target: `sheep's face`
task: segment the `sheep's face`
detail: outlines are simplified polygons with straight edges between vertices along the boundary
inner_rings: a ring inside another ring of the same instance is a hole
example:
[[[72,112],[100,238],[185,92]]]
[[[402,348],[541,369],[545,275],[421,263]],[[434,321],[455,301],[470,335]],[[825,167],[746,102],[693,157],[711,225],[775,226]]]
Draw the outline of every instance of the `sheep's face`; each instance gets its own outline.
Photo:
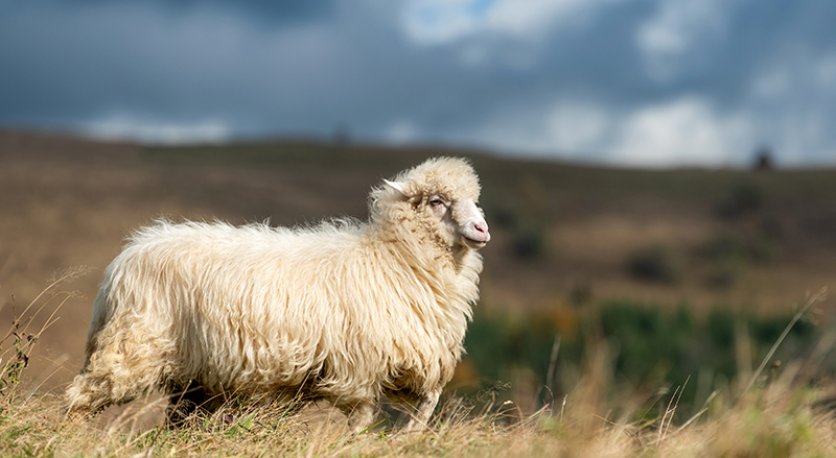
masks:
[[[417,227],[413,224],[404,224],[408,221],[417,222],[427,233],[430,238],[450,249],[478,249],[484,247],[491,239],[484,214],[477,204],[481,189],[478,177],[469,163],[461,158],[439,157],[427,161],[411,169],[402,172],[393,180],[384,180],[385,186],[374,189],[370,197],[370,211],[372,220],[399,226],[412,233]]]
[[[446,245],[450,247],[467,247],[473,249],[479,249],[485,246],[490,240],[489,228],[485,220],[484,213],[473,198],[466,197],[452,198],[447,194],[439,192],[427,192],[421,193],[409,192],[407,183],[387,181],[385,184],[401,193],[403,197],[410,202],[413,209],[424,223]]]
[[[481,208],[471,199],[451,200],[442,195],[434,194],[426,199],[429,210],[442,228],[442,236],[449,246],[462,245],[475,249],[483,248],[490,240],[490,233]]]

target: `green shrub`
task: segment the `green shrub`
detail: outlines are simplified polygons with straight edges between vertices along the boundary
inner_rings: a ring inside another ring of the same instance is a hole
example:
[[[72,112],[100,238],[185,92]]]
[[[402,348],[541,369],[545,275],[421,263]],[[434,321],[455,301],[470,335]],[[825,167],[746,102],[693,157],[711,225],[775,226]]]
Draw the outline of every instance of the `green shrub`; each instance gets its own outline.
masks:
[[[743,324],[746,328],[755,360],[760,361],[790,321],[791,316],[761,317],[738,313],[719,306],[702,318],[696,318],[685,304],[673,308],[623,301],[606,301],[587,311],[577,323],[577,331],[572,335],[559,332],[556,324],[545,312],[512,319],[499,315],[487,316],[478,314],[469,329],[465,341],[468,357],[486,386],[512,379],[513,368],[524,367],[531,369],[541,384],[545,384],[555,337],[560,336],[560,350],[557,362],[557,378],[554,386],[548,387],[554,396],[560,396],[560,386],[572,386],[577,380],[566,379],[573,374],[577,374],[587,355],[597,343],[606,342],[611,351],[616,379],[628,385],[641,387],[680,386],[689,378],[694,382],[698,374],[708,374],[712,380],[731,380],[738,372],[735,347],[738,326]],[[783,360],[810,353],[818,332],[811,324],[801,321],[793,329],[775,357]],[[681,402],[685,412],[696,401],[696,382],[685,389]]]

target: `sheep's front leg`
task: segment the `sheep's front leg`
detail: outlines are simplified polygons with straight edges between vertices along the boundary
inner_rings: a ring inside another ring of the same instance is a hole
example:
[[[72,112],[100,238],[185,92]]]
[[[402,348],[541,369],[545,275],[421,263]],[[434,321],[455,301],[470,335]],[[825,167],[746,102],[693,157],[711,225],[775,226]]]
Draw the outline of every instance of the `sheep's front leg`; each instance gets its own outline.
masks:
[[[348,417],[348,422],[350,430],[354,433],[360,433],[367,429],[371,424],[373,422],[375,413],[374,404],[370,402],[363,402],[349,406],[339,406],[345,412]]]
[[[438,402],[441,391],[439,389],[431,392],[427,393],[420,397],[418,404],[416,407],[417,411],[402,431],[406,432],[413,432],[422,430],[426,428],[428,421],[432,414]]]

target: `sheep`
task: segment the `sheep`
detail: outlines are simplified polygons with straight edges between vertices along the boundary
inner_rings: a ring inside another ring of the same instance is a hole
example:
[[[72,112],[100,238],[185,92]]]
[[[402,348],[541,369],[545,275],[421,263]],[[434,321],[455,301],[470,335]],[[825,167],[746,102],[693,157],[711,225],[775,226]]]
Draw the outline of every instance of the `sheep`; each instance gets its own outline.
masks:
[[[463,352],[463,339],[479,294],[478,286],[482,265],[480,250],[491,238],[479,201],[480,183],[470,163],[460,158],[432,158],[372,188],[369,198],[369,221],[338,219],[303,228],[275,228],[262,223],[237,227],[221,222],[185,222],[177,224],[161,220],[132,234],[123,250],[107,268],[94,304],[83,367],[67,389],[67,414],[93,415],[110,405],[121,404],[158,389],[170,397],[169,420],[176,419],[177,401],[210,404],[209,400],[237,396],[308,402],[324,398],[346,414],[351,431],[364,431],[373,420],[377,404],[383,396],[415,408],[405,431],[425,429],[443,388],[450,380]]]

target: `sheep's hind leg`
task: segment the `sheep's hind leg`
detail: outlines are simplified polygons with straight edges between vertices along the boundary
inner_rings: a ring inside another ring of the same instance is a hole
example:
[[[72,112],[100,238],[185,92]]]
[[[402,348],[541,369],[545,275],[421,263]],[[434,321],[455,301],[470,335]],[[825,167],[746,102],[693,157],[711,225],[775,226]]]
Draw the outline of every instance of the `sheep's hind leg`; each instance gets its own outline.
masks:
[[[133,377],[128,374],[120,374],[108,371],[93,371],[78,374],[68,388],[66,393],[67,405],[67,417],[85,416],[91,417],[112,405],[120,405],[131,401],[142,395],[151,391],[155,383],[148,383],[147,377]]]
[[[97,377],[87,373],[83,373],[76,376],[68,388],[66,394],[67,406],[66,413],[69,418],[83,417],[91,417],[93,416],[113,403],[110,394],[109,381],[105,378]]]
[[[438,402],[440,395],[440,390],[436,390],[428,393],[420,397],[417,407],[416,406],[417,411],[411,418],[407,425],[403,428],[402,432],[415,432],[425,429],[430,418]]]
[[[151,358],[150,355],[158,355],[160,351],[148,343],[126,346],[120,341],[109,346],[98,348],[90,357],[87,365],[81,374],[75,377],[66,392],[68,416],[86,415],[91,416],[112,405],[124,404],[150,392],[158,386],[161,374],[165,369],[163,363],[157,358]]]

